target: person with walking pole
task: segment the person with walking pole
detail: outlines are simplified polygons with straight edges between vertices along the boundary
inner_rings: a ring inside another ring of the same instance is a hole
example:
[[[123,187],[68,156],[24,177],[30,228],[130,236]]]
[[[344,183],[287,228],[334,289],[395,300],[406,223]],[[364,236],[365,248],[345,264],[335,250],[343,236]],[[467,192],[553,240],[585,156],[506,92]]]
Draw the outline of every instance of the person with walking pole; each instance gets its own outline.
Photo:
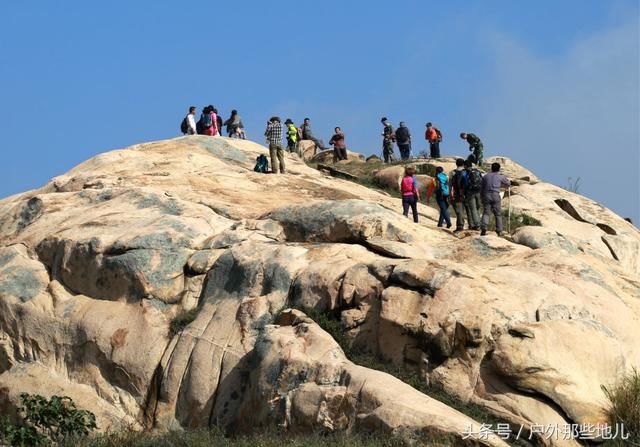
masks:
[[[494,213],[496,224],[496,232],[498,236],[502,236],[503,228],[501,202],[501,188],[505,188],[510,187],[510,180],[505,176],[499,173],[501,167],[499,163],[492,163],[491,168],[491,172],[485,175],[482,180],[482,186],[481,193],[483,205],[484,206],[481,224],[481,236],[485,236],[489,223],[490,213]]]

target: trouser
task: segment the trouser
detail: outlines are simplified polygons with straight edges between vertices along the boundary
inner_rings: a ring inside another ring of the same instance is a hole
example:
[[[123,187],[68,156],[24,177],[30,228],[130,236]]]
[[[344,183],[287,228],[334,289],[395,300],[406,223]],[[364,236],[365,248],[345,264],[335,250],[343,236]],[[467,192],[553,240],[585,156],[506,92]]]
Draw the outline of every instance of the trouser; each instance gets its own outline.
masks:
[[[480,146],[474,147],[473,152],[475,163],[477,166],[481,166],[483,162],[483,145],[478,145]]]
[[[408,143],[404,144],[398,144],[398,146],[401,157],[402,160],[406,160],[410,158],[411,145]]]
[[[347,152],[346,148],[335,148],[334,146],[334,157],[336,161],[345,160],[347,159]]]
[[[450,227],[451,223],[450,217],[448,212],[448,208],[449,204],[446,198],[441,196],[436,196],[436,201],[440,209],[440,213],[438,223],[438,227],[441,227],[446,221],[447,226]]]
[[[466,211],[464,202],[460,200],[456,199],[453,203],[456,215],[456,230],[464,230],[465,218],[464,216]]]
[[[468,192],[465,197],[464,201],[468,220],[469,220],[469,227],[476,229],[480,226],[480,218],[479,214],[480,206],[481,201],[479,192]]]
[[[391,142],[384,142],[383,145],[383,154],[384,162],[387,163],[394,161],[393,150],[393,143]]]
[[[297,143],[289,139],[287,141],[288,144],[287,149],[290,153],[297,153]]]
[[[283,174],[286,172],[285,165],[284,152],[281,144],[270,144],[269,148],[272,168],[272,172],[277,174],[279,172]],[[279,165],[279,170],[277,169]]]
[[[481,229],[486,230],[489,224],[490,216],[490,211],[494,214],[496,222],[496,229],[497,233],[501,233],[503,230],[502,218],[501,209],[501,196],[499,192],[494,192],[492,193],[484,194],[482,198],[484,207],[483,211]]]
[[[304,138],[311,141],[316,145],[316,149],[324,150],[327,149],[324,144],[322,140],[320,140],[315,137],[311,137],[307,138]]]
[[[433,158],[440,158],[440,155],[439,142],[437,141],[433,142],[430,142],[430,157]]]
[[[414,222],[417,223],[418,221],[417,203],[417,199],[415,195],[411,193],[411,195],[402,195],[403,216],[408,217],[409,208],[411,208]]]

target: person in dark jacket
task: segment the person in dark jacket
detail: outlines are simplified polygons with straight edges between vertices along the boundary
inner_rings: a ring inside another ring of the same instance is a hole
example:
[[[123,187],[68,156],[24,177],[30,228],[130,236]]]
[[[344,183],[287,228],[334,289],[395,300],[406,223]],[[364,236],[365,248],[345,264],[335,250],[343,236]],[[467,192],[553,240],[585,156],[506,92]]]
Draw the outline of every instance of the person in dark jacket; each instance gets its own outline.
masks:
[[[456,160],[456,169],[450,174],[451,190],[451,198],[456,214],[456,229],[454,233],[464,230],[465,218],[465,212],[466,212],[464,199],[465,197],[464,193],[467,183],[467,177],[464,168],[464,161],[461,157]]]
[[[385,163],[389,163],[394,161],[394,155],[393,146],[395,139],[395,134],[392,126],[388,121],[386,117],[381,118],[381,123],[384,125],[382,134],[383,138],[383,158]]]
[[[467,179],[464,194],[464,202],[469,223],[469,228],[473,230],[480,230],[480,224],[481,202],[482,173],[478,169],[473,167],[471,160],[466,159],[464,163],[466,178]]]
[[[476,165],[481,166],[483,161],[483,144],[479,137],[472,133],[466,133],[464,132],[460,134],[460,138],[466,140],[469,145],[469,151],[473,151],[473,155],[470,155],[468,159],[473,161]]]
[[[404,122],[400,122],[399,127],[395,133],[395,137],[400,153],[402,160],[407,160],[410,158],[411,146],[411,135],[409,130],[406,126]]]
[[[510,182],[507,177],[499,173],[501,167],[499,163],[493,163],[491,166],[491,172],[486,174],[482,180],[482,187],[481,191],[484,208],[483,211],[481,227],[481,235],[484,236],[489,224],[490,212],[494,213],[496,224],[496,231],[498,236],[502,235],[503,228],[501,204],[501,188],[505,188],[510,186]]]
[[[345,138],[343,133],[339,127],[334,128],[334,134],[328,143],[334,147],[334,161],[347,160],[347,151],[345,143]]]
[[[241,118],[238,114],[237,110],[232,110],[230,117],[224,122],[224,127],[226,125],[227,135],[232,138],[239,138],[241,133],[241,129],[244,127]]]

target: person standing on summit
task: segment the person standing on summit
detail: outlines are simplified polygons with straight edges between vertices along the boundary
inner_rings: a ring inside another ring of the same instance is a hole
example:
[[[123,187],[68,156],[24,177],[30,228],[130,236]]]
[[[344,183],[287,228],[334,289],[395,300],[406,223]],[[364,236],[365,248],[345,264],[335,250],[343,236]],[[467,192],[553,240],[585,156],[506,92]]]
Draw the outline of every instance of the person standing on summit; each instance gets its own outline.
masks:
[[[345,142],[345,137],[339,126],[334,129],[334,134],[328,143],[334,147],[334,160],[338,161],[343,160],[347,160],[347,150]]]
[[[384,125],[382,134],[383,138],[383,154],[384,162],[387,163],[394,161],[393,149],[393,145],[395,140],[395,134],[392,125],[388,121],[387,117],[383,117],[380,122]]]
[[[469,159],[474,163],[479,166],[481,166],[483,161],[483,144],[479,137],[472,133],[468,133],[462,132],[459,137],[466,141],[469,145],[469,151],[473,151],[473,156],[470,155],[468,159]]]
[[[317,148],[321,150],[327,150],[328,148],[324,145],[323,141],[316,138],[311,129],[310,124],[310,119],[305,117],[302,127],[302,140],[308,140],[313,141]]]
[[[268,121],[267,128],[265,132],[269,146],[270,156],[271,160],[272,172],[276,174],[279,172],[282,174],[286,174],[285,165],[284,153],[282,145],[282,128],[280,118],[275,116]]]
[[[494,213],[496,224],[496,232],[498,236],[502,235],[503,228],[501,204],[501,187],[507,188],[511,185],[510,180],[505,176],[499,173],[501,167],[499,163],[492,163],[491,168],[491,172],[486,174],[482,179],[482,186],[481,190],[483,205],[484,206],[481,224],[481,236],[485,236],[489,224],[490,212]]]
[[[409,130],[403,121],[401,121],[398,128],[395,133],[395,138],[400,152],[401,160],[407,160],[410,158],[411,148],[411,135]]]
[[[430,150],[430,158],[440,158],[440,153],[439,144],[442,140],[442,135],[439,129],[433,126],[431,122],[427,122],[426,125],[425,139],[429,142]]]

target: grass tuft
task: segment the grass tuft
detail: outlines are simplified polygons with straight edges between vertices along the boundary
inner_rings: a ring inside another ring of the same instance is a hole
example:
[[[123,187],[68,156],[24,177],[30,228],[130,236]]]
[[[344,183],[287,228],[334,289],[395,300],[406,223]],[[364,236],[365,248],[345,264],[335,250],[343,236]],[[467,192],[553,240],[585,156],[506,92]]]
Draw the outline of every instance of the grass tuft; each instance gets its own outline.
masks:
[[[609,400],[610,404],[608,411],[609,417],[609,422],[612,427],[623,425],[625,432],[629,432],[629,439],[625,440],[619,439],[612,441],[606,445],[615,445],[640,446],[640,372],[635,369],[630,374],[622,379],[615,385],[611,387],[602,387],[605,394]]]

